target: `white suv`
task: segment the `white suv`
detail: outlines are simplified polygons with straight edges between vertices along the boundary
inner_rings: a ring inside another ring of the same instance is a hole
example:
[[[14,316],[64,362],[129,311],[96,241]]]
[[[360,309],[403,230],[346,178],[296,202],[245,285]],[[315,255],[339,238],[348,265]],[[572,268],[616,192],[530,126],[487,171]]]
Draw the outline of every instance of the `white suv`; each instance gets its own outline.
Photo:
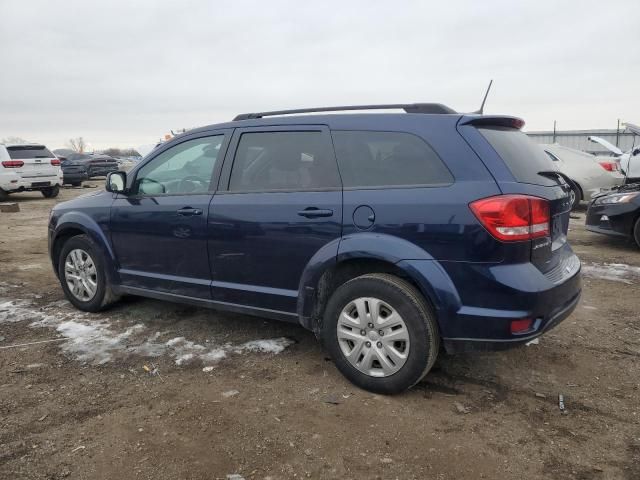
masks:
[[[9,193],[28,191],[41,191],[44,197],[49,198],[56,197],[63,182],[63,176],[59,159],[43,145],[37,144],[0,145],[0,201],[6,200]]]

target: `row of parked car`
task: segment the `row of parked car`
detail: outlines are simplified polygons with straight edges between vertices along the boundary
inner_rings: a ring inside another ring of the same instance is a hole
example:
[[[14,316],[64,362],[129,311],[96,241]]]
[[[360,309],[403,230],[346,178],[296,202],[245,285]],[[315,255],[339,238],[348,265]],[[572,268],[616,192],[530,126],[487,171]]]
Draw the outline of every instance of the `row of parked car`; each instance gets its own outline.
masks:
[[[60,187],[64,184],[75,186],[80,186],[83,181],[119,170],[119,163],[113,158],[107,155],[79,153],[64,149],[51,151],[43,144],[7,144],[0,146],[0,201],[6,200],[9,194],[27,191],[39,191],[47,198],[52,198],[58,195]]]

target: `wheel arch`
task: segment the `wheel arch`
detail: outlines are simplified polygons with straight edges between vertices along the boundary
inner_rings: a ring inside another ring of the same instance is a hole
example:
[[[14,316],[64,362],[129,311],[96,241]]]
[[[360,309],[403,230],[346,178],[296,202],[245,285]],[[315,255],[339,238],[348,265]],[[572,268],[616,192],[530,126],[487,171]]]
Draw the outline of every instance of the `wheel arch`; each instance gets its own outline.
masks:
[[[321,327],[321,321],[324,309],[331,294],[336,288],[351,279],[369,273],[389,273],[407,281],[417,289],[433,309],[439,326],[445,313],[450,308],[444,303],[454,297],[459,305],[460,301],[451,281],[437,261],[424,250],[405,240],[387,235],[367,233],[343,238],[339,243],[337,254],[333,258],[325,254],[322,261],[313,261],[316,257],[307,265],[300,282],[297,309],[299,320],[302,325],[318,334]],[[445,295],[442,294],[444,284]]]
[[[59,220],[52,236],[50,253],[54,271],[58,275],[59,256],[65,242],[74,237],[80,235],[87,235],[100,247],[105,257],[106,263],[105,267],[108,278],[112,281],[117,278],[116,259],[112,248],[104,232],[94,220],[85,215],[77,213],[72,213],[70,217],[62,216]]]

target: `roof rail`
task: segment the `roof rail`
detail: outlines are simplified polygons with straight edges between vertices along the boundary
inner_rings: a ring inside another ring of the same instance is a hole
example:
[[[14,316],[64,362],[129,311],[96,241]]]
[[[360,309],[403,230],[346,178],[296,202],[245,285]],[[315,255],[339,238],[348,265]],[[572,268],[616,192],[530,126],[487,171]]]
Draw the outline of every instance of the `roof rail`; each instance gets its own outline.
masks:
[[[439,103],[416,103],[412,104],[393,104],[371,105],[356,105],[346,106],[324,107],[298,109],[238,114],[233,121],[241,120],[254,119],[270,116],[294,114],[307,113],[340,111],[369,110],[396,109],[402,109],[407,113],[434,114],[453,114],[458,113],[449,107]]]

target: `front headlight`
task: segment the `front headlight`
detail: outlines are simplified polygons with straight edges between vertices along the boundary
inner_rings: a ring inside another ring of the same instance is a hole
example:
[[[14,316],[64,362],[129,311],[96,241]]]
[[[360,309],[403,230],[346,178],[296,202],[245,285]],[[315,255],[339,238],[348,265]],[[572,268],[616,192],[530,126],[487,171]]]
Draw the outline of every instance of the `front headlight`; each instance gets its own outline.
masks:
[[[627,203],[629,202],[640,194],[640,192],[632,192],[628,193],[624,193],[608,195],[597,198],[594,203],[597,205],[603,205],[612,204]]]

